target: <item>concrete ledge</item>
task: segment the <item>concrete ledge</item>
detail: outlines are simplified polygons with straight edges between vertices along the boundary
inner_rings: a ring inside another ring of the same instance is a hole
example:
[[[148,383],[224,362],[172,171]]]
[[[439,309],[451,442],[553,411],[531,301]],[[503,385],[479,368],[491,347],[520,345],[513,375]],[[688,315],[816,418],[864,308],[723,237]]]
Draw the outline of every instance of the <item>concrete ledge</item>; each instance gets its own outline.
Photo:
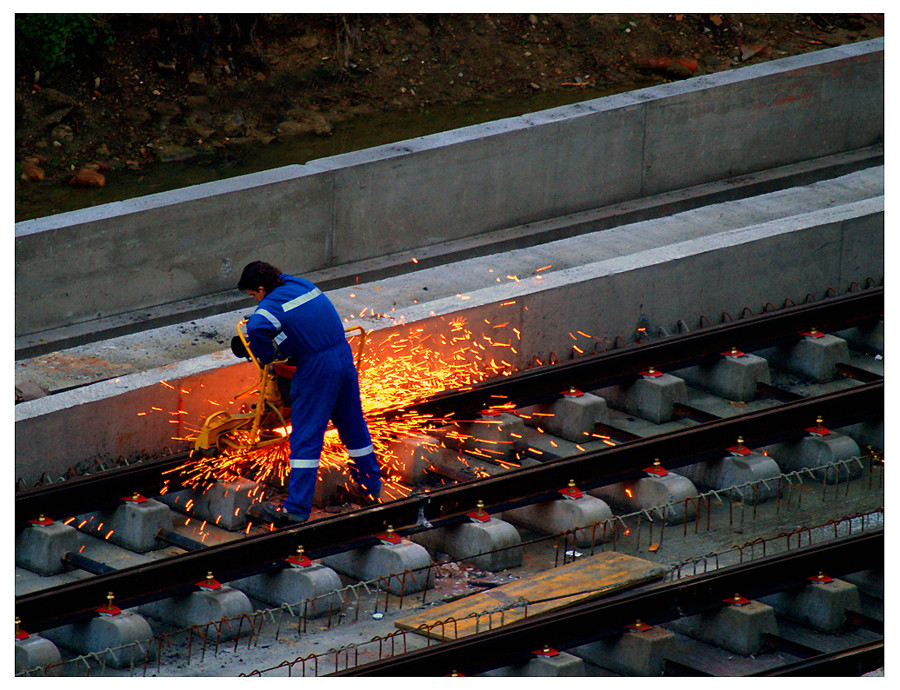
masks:
[[[698,640],[712,644],[732,652],[746,656],[758,654],[762,650],[764,642],[764,635],[778,633],[775,611],[772,607],[757,601],[750,601],[743,605],[727,605],[715,611],[677,619],[667,624],[667,628]]]
[[[673,633],[660,627],[651,627],[642,631],[627,631],[621,635],[569,649],[570,653],[590,663],[626,676],[663,676],[664,662],[667,653],[673,646],[675,637]]]
[[[58,645],[80,654],[97,654],[104,664],[117,668],[125,668],[135,664],[143,663],[148,653],[150,640],[153,636],[152,630],[146,620],[135,612],[124,611],[113,616],[99,615],[87,621],[45,630],[42,634]]]

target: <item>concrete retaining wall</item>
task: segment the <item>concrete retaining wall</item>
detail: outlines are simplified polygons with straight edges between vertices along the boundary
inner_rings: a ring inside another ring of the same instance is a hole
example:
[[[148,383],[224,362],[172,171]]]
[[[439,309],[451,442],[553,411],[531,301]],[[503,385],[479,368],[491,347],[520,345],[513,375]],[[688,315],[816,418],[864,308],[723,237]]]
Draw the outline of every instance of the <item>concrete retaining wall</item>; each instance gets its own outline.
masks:
[[[768,301],[780,305],[787,297],[800,305],[809,292],[819,299],[829,287],[842,294],[855,282],[862,286],[868,278],[883,284],[884,197],[875,198],[596,262],[470,292],[464,304],[455,296],[418,304],[403,310],[404,326],[375,325],[366,348],[377,352],[379,344],[399,331],[403,336],[412,329],[446,334],[449,318],[465,318],[477,341],[484,335],[501,342],[505,337],[517,345],[518,359],[507,348],[500,354],[513,364],[524,365],[535,353],[546,363],[552,351],[562,360],[572,354],[572,332],[577,329],[608,341],[633,333],[642,314],[654,325],[675,333],[677,320],[705,315],[715,324],[725,310],[737,318],[745,306],[759,314]],[[44,471],[52,477],[95,457],[131,456],[148,449],[177,448],[172,420],[195,426],[253,380],[253,366],[236,363],[229,350],[158,369],[19,404],[15,408],[16,477],[32,485]],[[337,303],[346,303],[349,288],[328,294]],[[506,324],[501,332],[491,324]],[[515,328],[521,333],[521,342],[513,334]]]
[[[16,336],[20,336],[233,289],[240,269],[249,260],[263,257],[291,273],[306,273],[328,267],[567,214],[882,142],[884,122],[884,42],[880,39],[697,78],[288,167],[16,224]]]

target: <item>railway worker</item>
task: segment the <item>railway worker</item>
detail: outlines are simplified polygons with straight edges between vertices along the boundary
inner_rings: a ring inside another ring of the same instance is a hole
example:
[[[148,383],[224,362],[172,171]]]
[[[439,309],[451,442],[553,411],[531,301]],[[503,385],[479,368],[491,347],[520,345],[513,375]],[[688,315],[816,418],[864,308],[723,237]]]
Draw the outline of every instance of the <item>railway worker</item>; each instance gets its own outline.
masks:
[[[288,358],[297,366],[291,381],[290,473],[287,498],[280,507],[266,506],[264,511],[271,519],[281,522],[305,522],[310,514],[325,433],[329,420],[333,422],[350,458],[350,477],[360,490],[356,497],[363,505],[377,502],[381,487],[380,470],[362,410],[358,374],[341,319],[327,296],[310,281],[283,273],[265,261],[254,261],[245,266],[237,287],[250,294],[259,304],[247,323],[248,343],[258,361],[264,366],[276,359]]]

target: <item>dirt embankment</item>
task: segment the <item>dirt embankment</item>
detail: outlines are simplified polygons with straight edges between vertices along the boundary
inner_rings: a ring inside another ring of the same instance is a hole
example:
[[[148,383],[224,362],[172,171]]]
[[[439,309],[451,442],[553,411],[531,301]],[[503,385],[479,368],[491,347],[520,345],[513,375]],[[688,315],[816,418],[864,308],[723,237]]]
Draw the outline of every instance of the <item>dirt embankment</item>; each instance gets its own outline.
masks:
[[[566,15],[367,15],[97,15],[96,20],[107,23],[116,40],[94,59],[39,75],[17,46],[15,93],[16,194],[36,194],[35,185],[100,185],[118,170],[136,170],[168,161],[223,154],[249,146],[270,145],[285,137],[330,135],[348,119],[372,113],[399,111],[553,91],[598,88],[619,91],[883,36],[883,15],[638,14]]]

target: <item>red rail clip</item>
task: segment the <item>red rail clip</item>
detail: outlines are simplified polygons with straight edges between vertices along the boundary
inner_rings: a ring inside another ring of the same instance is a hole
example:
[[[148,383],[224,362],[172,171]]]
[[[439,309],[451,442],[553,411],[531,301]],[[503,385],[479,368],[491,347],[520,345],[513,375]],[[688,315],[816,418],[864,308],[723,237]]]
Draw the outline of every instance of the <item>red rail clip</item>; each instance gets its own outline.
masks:
[[[803,332],[800,334],[806,337],[817,338],[821,338],[825,336],[825,334],[816,330],[817,329],[813,328],[809,330],[811,331]]]
[[[833,582],[833,578],[824,574],[820,572],[818,575],[808,577],[807,580],[812,582],[823,583],[828,583]]]
[[[16,617],[15,620],[15,639],[20,640],[24,640],[29,638],[29,634],[25,631],[20,629],[20,618]]]
[[[565,391],[560,394],[566,397],[580,397],[585,394],[581,391],[573,387]]]
[[[582,498],[583,494],[575,485],[574,480],[571,480],[566,488],[558,490],[558,491],[564,498],[572,500]]]
[[[737,358],[745,356],[745,353],[741,351],[736,348],[732,348],[730,351],[719,353],[725,357],[730,357]]]
[[[302,555],[296,556],[290,556],[285,561],[293,567],[299,568],[303,568],[308,567],[312,565],[312,561],[306,556]]]
[[[541,650],[536,650],[531,653],[535,656],[548,657],[554,657],[559,655],[558,651],[550,647],[545,645]]]
[[[812,435],[817,436],[826,436],[830,434],[830,430],[822,425],[822,418],[818,417],[816,421],[816,426],[812,427],[806,429],[806,431]]]
[[[625,629],[630,631],[643,632],[650,630],[652,626],[641,621],[637,620],[636,622],[624,626]]]
[[[143,496],[136,492],[132,496],[121,499],[125,502],[138,504],[146,502],[147,498]]]
[[[479,412],[480,416],[496,417],[500,416],[501,412],[497,410],[489,409],[484,409]]]
[[[105,616],[113,616],[121,614],[122,612],[120,608],[111,604],[104,607],[100,607],[94,610],[99,614]]]
[[[640,375],[646,377],[651,377],[653,378],[662,376],[662,372],[660,372],[651,367],[648,370],[640,372]]]
[[[750,600],[736,593],[733,597],[726,599],[722,599],[723,603],[739,606],[743,606],[749,604]]]
[[[198,588],[209,591],[216,591],[221,589],[222,587],[221,583],[214,579],[211,573],[209,573],[204,581],[194,583]]]
[[[392,527],[388,526],[386,533],[378,534],[377,537],[381,542],[387,545],[395,545],[401,543],[401,537],[395,533]]]
[[[727,450],[733,455],[745,456],[751,454],[750,449],[743,445],[743,437],[738,437],[736,446],[728,447]]]
[[[29,523],[42,526],[48,526],[53,524],[53,520],[42,515],[36,519],[29,520]]]
[[[662,477],[667,476],[668,472],[664,467],[662,467],[658,459],[654,461],[653,467],[644,468],[642,471],[652,476],[657,476]]]

